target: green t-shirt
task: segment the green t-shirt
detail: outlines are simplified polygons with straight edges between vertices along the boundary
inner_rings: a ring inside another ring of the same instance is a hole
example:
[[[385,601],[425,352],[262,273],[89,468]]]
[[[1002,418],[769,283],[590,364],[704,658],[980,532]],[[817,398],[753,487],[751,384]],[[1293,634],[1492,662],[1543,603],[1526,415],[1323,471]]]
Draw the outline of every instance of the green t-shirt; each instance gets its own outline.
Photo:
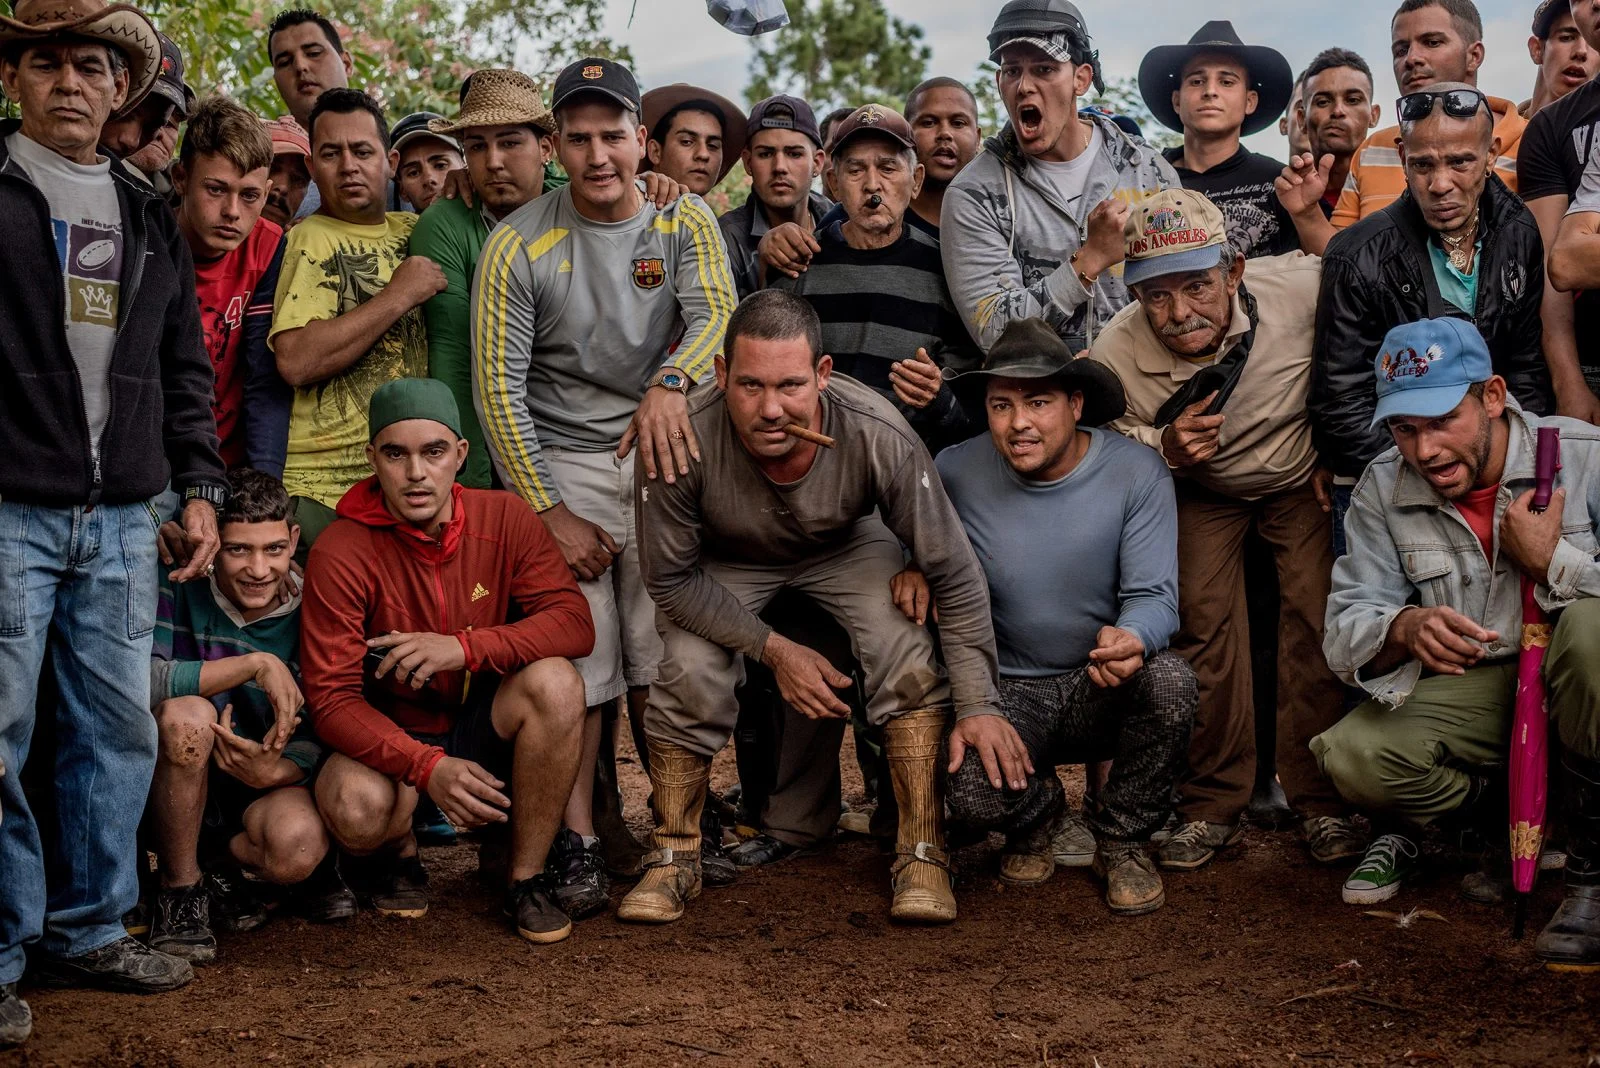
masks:
[[[1475,315],[1478,280],[1476,269],[1481,257],[1481,240],[1475,245],[1474,270],[1473,274],[1463,274],[1450,262],[1447,252],[1436,243],[1430,239],[1427,243],[1431,264],[1442,298],[1467,315]]]

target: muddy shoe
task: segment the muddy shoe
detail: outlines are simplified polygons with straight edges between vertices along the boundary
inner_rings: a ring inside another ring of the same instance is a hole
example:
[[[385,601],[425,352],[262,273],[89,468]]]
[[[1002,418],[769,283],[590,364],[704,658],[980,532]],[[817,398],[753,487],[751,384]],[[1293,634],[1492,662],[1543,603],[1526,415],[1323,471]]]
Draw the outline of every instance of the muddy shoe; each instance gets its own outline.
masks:
[[[798,854],[800,849],[763,832],[741,843],[729,852],[732,862],[740,868],[752,868],[772,864]]]
[[[604,861],[599,839],[587,843],[577,832],[564,828],[558,832],[550,852],[547,870],[554,880],[554,893],[557,904],[571,919],[580,920],[604,911],[609,902],[609,883],[604,870]]]
[[[521,937],[536,944],[549,944],[565,940],[572,932],[572,920],[557,903],[557,890],[555,882],[547,872],[519,882],[508,889],[504,908],[505,914]]]
[[[1568,885],[1564,900],[1535,942],[1535,957],[1550,970],[1590,972],[1600,970],[1600,886]]]
[[[1157,861],[1161,869],[1173,871],[1194,871],[1208,864],[1218,851],[1236,843],[1244,836],[1240,824],[1219,824],[1198,820],[1183,824],[1158,850]]]
[[[19,1045],[29,1038],[32,1028],[32,1017],[29,1005],[16,995],[17,983],[0,984],[0,1048]]]
[[[149,934],[151,926],[151,918],[149,905],[142,896],[135,907],[123,915],[122,922],[125,932],[131,936],[141,938]]]
[[[698,896],[703,885],[698,865],[698,849],[688,857],[681,856],[670,849],[663,849],[646,856],[644,874],[640,881],[623,899],[616,911],[617,918],[624,921],[656,924],[674,922],[682,917],[687,902]]]
[[[1313,861],[1319,864],[1329,865],[1363,855],[1368,843],[1350,819],[1328,816],[1317,816],[1305,819],[1301,825],[1301,836]]]
[[[1057,863],[1053,853],[1053,822],[1048,820],[1031,831],[1019,836],[1009,836],[1000,864],[999,877],[1002,883],[1018,886],[1035,885],[1048,880],[1054,872]]]
[[[424,917],[429,910],[428,879],[426,870],[418,856],[403,858],[391,857],[381,861],[373,873],[374,877],[371,900],[374,911],[383,916],[416,919]]]
[[[1095,836],[1082,812],[1067,809],[1061,815],[1055,825],[1050,845],[1055,865],[1063,867],[1086,867],[1093,864],[1097,845]]]
[[[91,987],[120,992],[141,993],[160,993],[178,989],[192,981],[194,973],[190,963],[177,957],[154,950],[130,937],[124,937],[106,946],[71,958],[50,958],[39,962],[38,973],[40,980],[47,985]]]
[[[890,911],[891,920],[904,923],[927,924],[944,924],[953,922],[957,917],[957,907],[950,880],[948,857],[934,846],[924,842],[918,842],[913,853],[900,855],[891,869],[893,877],[893,895]]]
[[[155,913],[149,943],[153,950],[196,964],[209,964],[216,958],[217,944],[210,921],[210,899],[205,879],[191,886],[161,890],[157,896]]]
[[[296,889],[302,911],[306,918],[317,923],[340,922],[352,918],[358,910],[356,897],[342,875],[340,853],[331,849],[311,875]]]
[[[1106,882],[1105,901],[1113,913],[1127,916],[1140,915],[1154,911],[1164,904],[1164,886],[1155,863],[1144,843],[1106,840],[1099,844],[1093,862],[1093,871]]]
[[[211,917],[215,928],[230,933],[240,933],[255,930],[266,924],[270,918],[268,907],[254,886],[234,867],[212,869],[204,878],[211,902]]]
[[[1416,844],[1401,835],[1387,834],[1375,839],[1368,848],[1362,861],[1342,885],[1342,900],[1347,904],[1372,904],[1388,900],[1398,893],[1406,879],[1414,876],[1419,869],[1419,856]]]

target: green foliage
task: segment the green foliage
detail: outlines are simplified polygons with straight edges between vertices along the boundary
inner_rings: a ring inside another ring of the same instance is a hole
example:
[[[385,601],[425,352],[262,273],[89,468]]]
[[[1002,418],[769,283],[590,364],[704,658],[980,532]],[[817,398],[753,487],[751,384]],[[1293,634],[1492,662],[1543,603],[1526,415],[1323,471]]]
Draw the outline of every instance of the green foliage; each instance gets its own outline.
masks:
[[[1145,104],[1135,78],[1130,76],[1109,80],[1104,93],[1092,99],[1085,99],[1082,103],[1103,106],[1114,113],[1128,116],[1139,123],[1145,139],[1154,147],[1161,149],[1175,147],[1182,144],[1182,135],[1169,130],[1154,118]]]
[[[921,27],[889,15],[881,0],[784,0],[791,24],[756,41],[749,67],[751,81],[745,92],[750,104],[777,93],[789,93],[807,100],[819,117],[836,108],[874,102],[900,109],[908,92],[924,79],[930,54]]]

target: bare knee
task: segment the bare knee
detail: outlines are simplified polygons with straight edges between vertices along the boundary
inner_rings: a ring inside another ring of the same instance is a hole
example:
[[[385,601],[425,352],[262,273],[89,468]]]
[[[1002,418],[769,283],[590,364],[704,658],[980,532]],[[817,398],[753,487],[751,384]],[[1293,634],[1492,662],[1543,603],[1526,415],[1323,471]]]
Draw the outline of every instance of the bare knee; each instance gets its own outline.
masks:
[[[532,719],[537,719],[540,724],[560,730],[580,728],[587,714],[585,685],[576,667],[568,659],[551,657],[536,662],[503,679],[496,701],[495,717],[512,735]]]
[[[358,765],[333,775],[324,774],[317,784],[318,806],[333,833],[348,850],[357,853],[373,852],[390,841],[398,800],[398,788],[391,780],[363,766]]]
[[[267,829],[264,845],[261,875],[270,882],[280,885],[293,885],[308,879],[328,851],[328,839],[321,820],[314,810],[279,815]]]
[[[187,696],[168,699],[157,706],[155,713],[158,727],[160,760],[168,765],[180,768],[202,768],[209,762],[215,736],[210,726],[218,720],[215,706],[206,698]]]

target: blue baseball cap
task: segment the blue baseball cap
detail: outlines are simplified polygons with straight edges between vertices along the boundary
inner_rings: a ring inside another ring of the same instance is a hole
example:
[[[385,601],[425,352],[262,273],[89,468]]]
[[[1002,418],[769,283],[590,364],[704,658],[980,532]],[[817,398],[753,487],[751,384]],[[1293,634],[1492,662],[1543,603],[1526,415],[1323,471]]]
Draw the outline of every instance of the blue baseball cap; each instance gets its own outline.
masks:
[[[1421,320],[1397,326],[1388,331],[1374,364],[1378,402],[1370,426],[1375,427],[1394,416],[1436,418],[1452,411],[1460,404],[1472,384],[1485,382],[1494,375],[1492,360],[1484,338],[1474,324],[1458,317]]]

